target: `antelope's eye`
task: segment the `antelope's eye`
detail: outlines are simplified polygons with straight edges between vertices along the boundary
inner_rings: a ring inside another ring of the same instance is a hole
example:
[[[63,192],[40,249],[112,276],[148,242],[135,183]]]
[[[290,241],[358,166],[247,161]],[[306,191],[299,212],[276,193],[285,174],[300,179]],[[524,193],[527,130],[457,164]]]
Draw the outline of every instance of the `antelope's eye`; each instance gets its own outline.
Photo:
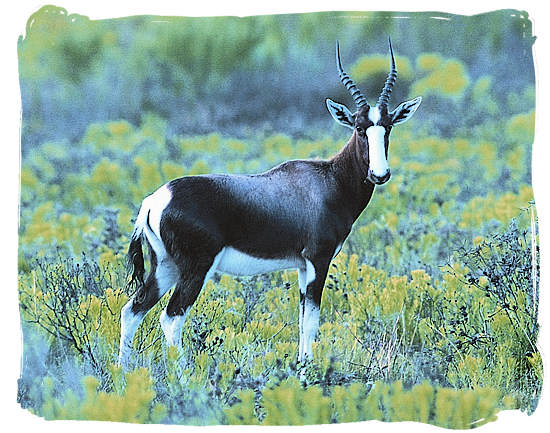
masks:
[[[356,126],[356,129],[358,133],[362,135],[364,133],[364,129],[360,126]]]

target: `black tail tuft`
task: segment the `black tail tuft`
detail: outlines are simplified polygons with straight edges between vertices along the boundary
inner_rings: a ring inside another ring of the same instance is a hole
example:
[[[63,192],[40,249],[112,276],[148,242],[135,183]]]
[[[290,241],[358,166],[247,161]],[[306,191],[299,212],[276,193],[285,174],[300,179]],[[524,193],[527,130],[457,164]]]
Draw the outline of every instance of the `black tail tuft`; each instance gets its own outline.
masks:
[[[145,271],[144,264],[144,260],[142,248],[142,234],[137,235],[133,235],[131,240],[128,251],[128,264],[129,272],[132,271],[132,275],[128,285],[131,286],[135,283],[137,283],[142,286],[144,282],[144,275]]]

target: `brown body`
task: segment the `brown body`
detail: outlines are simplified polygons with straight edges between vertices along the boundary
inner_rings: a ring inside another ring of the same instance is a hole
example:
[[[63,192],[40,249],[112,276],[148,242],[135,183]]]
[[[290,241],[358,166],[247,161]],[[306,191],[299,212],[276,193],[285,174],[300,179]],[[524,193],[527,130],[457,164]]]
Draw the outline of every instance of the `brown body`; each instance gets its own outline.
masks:
[[[358,110],[353,114],[343,105],[327,100],[327,108],[338,122],[355,130],[347,144],[337,155],[326,161],[300,160],[288,161],[264,173],[253,175],[215,175],[189,176],[171,181],[144,200],[137,219],[129,250],[129,258],[134,268],[133,279],[139,283],[137,293],[123,309],[119,361],[127,366],[136,328],[150,308],[169,290],[175,286],[171,299],[161,316],[161,324],[169,344],[181,346],[181,330],[187,314],[207,280],[217,271],[238,275],[249,275],[281,269],[298,269],[300,290],[300,308],[299,315],[300,339],[299,360],[303,362],[312,356],[312,344],[318,328],[321,296],[330,262],[340,250],[354,223],[371,199],[375,185],[385,183],[391,177],[387,159],[390,132],[393,125],[406,121],[418,107],[420,98],[403,103],[392,112],[388,111],[387,102],[396,76],[395,65],[390,45],[392,68],[378,104],[370,107],[351,79],[342,71],[337,48],[337,63],[341,79],[357,102]],[[142,248],[144,239],[151,247],[151,271],[145,280]]]

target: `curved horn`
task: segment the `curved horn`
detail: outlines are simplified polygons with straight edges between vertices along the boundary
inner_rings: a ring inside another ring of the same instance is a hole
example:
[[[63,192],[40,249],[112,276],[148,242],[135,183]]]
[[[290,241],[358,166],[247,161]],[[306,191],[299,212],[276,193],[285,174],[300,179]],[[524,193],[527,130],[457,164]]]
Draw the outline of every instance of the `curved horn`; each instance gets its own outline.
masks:
[[[385,107],[387,108],[391,94],[393,86],[396,80],[397,76],[397,72],[390,38],[388,38],[389,44],[389,48],[391,59],[391,69],[388,75],[383,89],[376,105],[380,107]]]
[[[340,79],[354,99],[355,102],[358,109],[369,105],[366,99],[350,77],[343,69],[340,57],[339,44],[336,40],[336,57],[337,67]]]

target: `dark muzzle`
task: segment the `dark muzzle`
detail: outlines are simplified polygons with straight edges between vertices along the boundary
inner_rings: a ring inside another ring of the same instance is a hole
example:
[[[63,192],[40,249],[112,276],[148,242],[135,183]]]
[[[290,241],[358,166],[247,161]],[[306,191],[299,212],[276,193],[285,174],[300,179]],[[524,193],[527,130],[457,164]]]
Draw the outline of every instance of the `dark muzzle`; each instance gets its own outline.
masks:
[[[367,176],[367,180],[376,185],[381,185],[385,183],[390,179],[391,175],[391,173],[389,169],[388,169],[384,175],[380,176],[375,175],[370,169]]]

